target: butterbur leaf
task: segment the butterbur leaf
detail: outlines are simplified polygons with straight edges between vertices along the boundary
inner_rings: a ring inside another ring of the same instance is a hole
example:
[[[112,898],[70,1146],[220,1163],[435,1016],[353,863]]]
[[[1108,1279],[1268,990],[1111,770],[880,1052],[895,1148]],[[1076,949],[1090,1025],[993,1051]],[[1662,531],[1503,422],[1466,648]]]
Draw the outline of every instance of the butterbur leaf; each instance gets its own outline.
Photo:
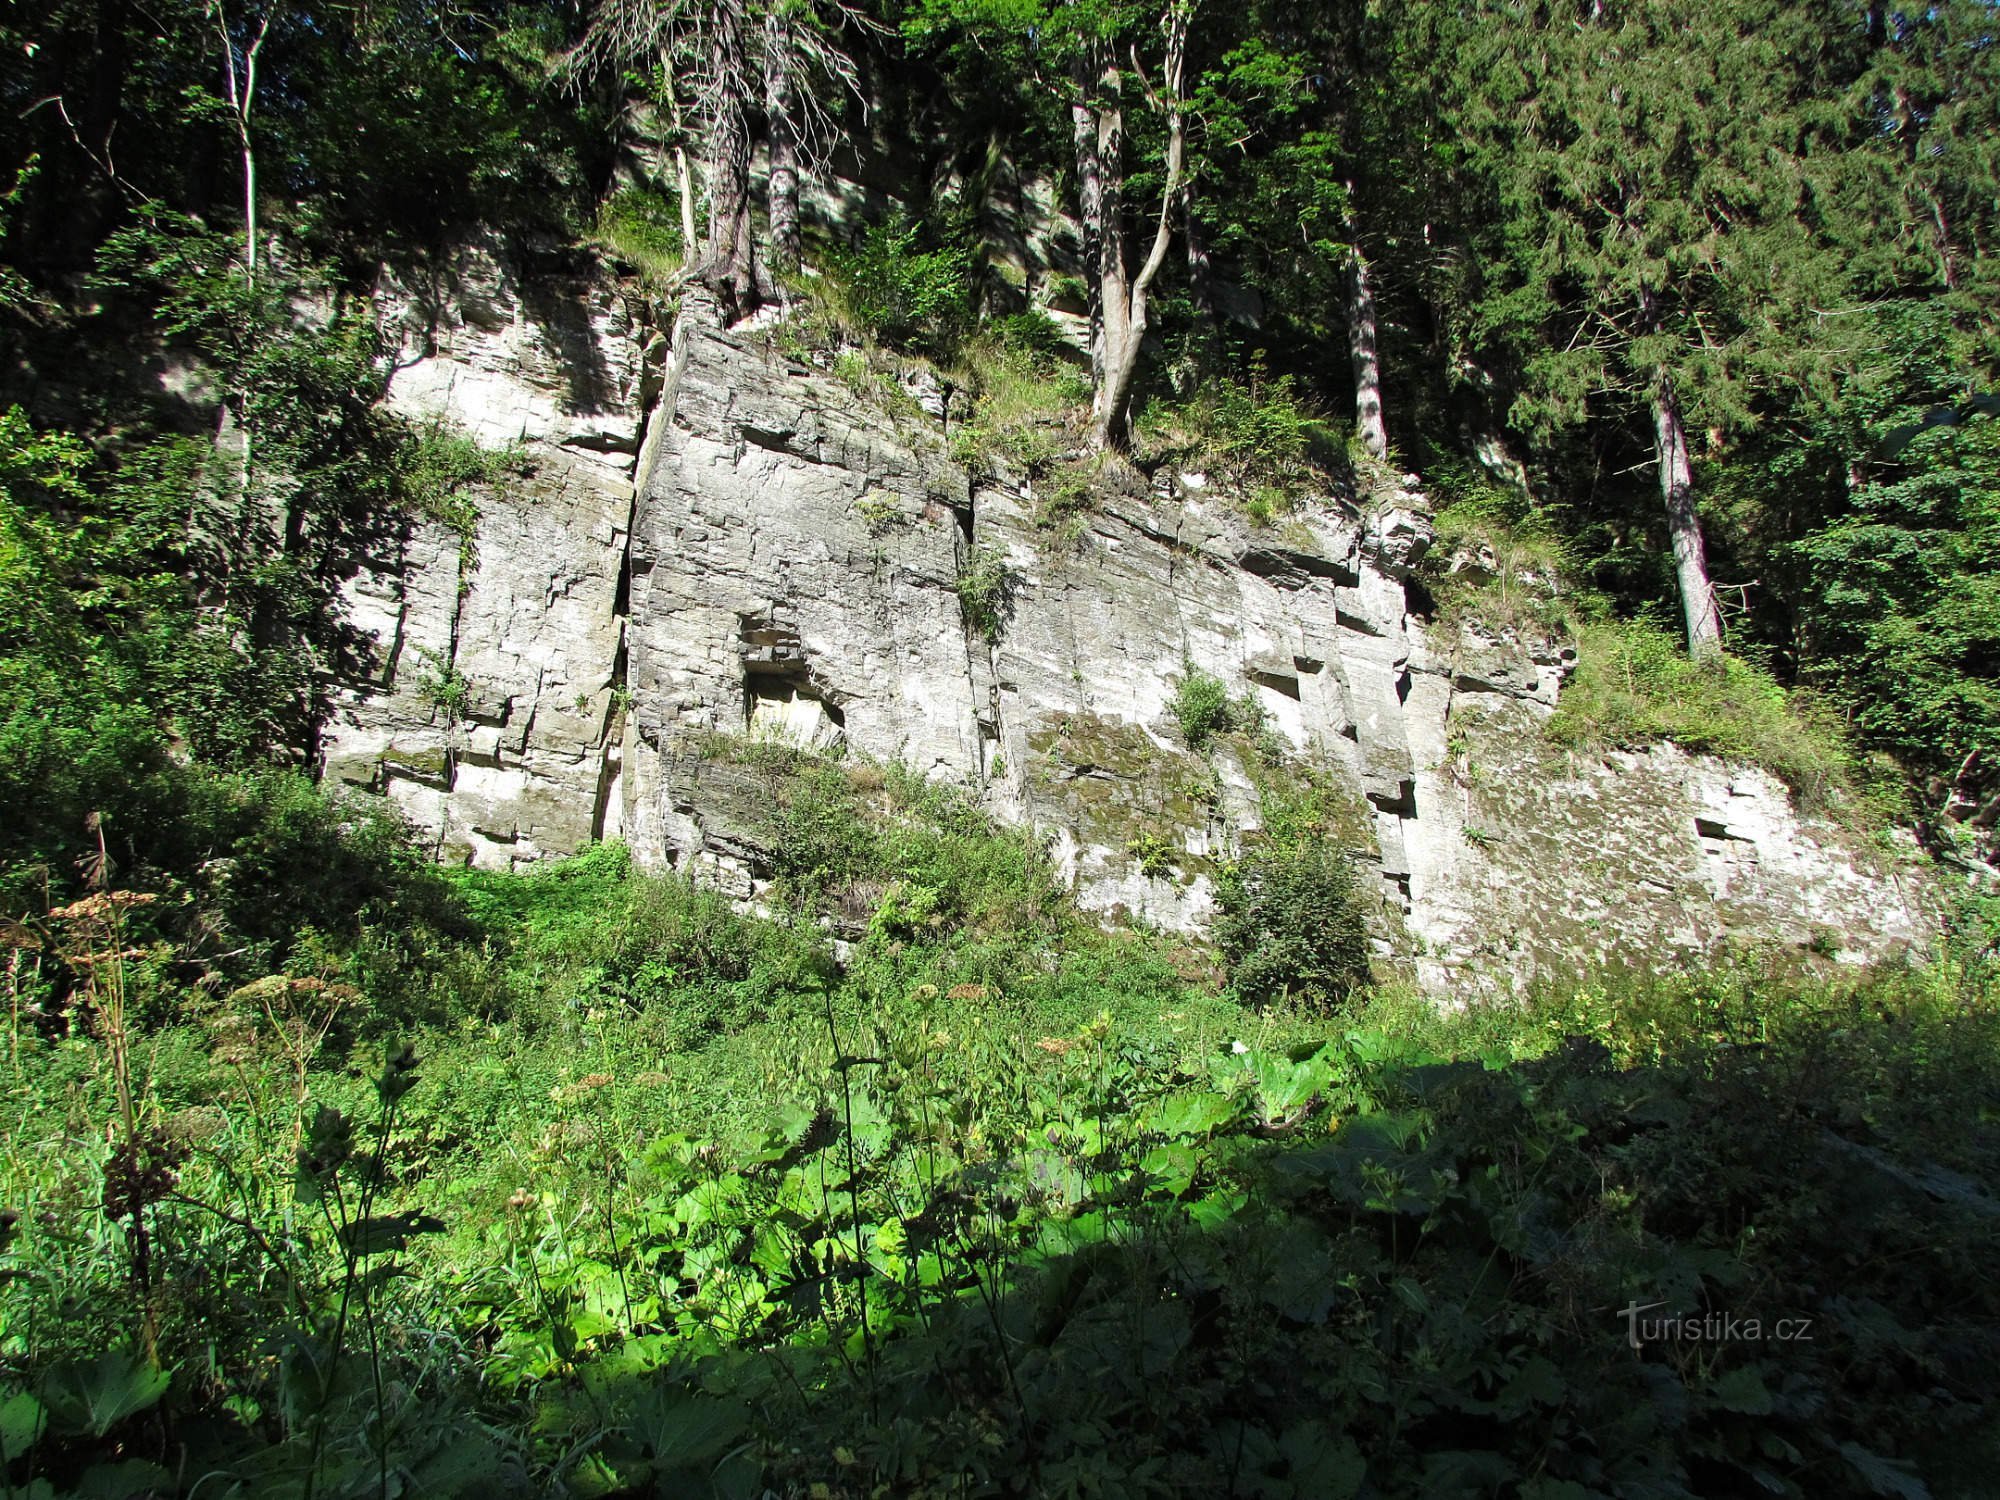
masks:
[[[47,1425],[48,1414],[42,1402],[30,1393],[21,1392],[0,1404],[0,1462],[10,1462],[22,1456],[40,1439]]]
[[[346,1226],[341,1233],[342,1243],[350,1254],[359,1257],[404,1249],[412,1237],[424,1234],[442,1233],[447,1227],[443,1221],[416,1211],[402,1214],[370,1217]]]
[[[1331,1434],[1323,1423],[1308,1418],[1283,1432],[1278,1445],[1288,1464],[1295,1497],[1302,1500],[1349,1500],[1359,1492],[1368,1472],[1366,1461],[1351,1436]]]
[[[80,1476],[72,1493],[72,1500],[136,1500],[170,1492],[173,1475],[159,1464],[139,1459],[131,1459],[120,1463],[93,1465]]]
[[[1768,1415],[1774,1408],[1774,1400],[1757,1367],[1753,1365],[1732,1370],[1715,1382],[1711,1390],[1714,1401],[1723,1409],[1750,1415]]]
[[[1873,1494],[1903,1500],[1931,1500],[1931,1493],[1912,1466],[1902,1461],[1884,1457],[1855,1442],[1849,1441],[1839,1444],[1840,1454],[1868,1485]]]
[[[89,1362],[71,1361],[55,1366],[46,1377],[42,1392],[51,1426],[68,1435],[103,1437],[122,1420],[155,1406],[170,1385],[170,1372],[152,1367],[135,1351],[114,1349]]]
[[[710,1397],[668,1387],[655,1387],[634,1413],[628,1435],[643,1446],[660,1466],[707,1468],[718,1461],[750,1424],[749,1410],[739,1402]]]
[[[1229,1189],[1218,1189],[1189,1204],[1187,1210],[1189,1217],[1203,1230],[1214,1230],[1224,1224],[1248,1203],[1247,1195],[1241,1191]]]
[[[1499,1394],[1497,1404],[1503,1415],[1516,1416],[1535,1404],[1554,1405],[1560,1403],[1566,1393],[1566,1385],[1560,1372],[1552,1362],[1542,1356],[1534,1356],[1508,1381]]]
[[[1424,1459],[1421,1493],[1430,1496],[1469,1496],[1490,1494],[1517,1477],[1514,1464],[1503,1454],[1486,1450],[1434,1452]]]
[[[1232,1120],[1238,1112],[1236,1104],[1225,1095],[1213,1092],[1176,1094],[1160,1101],[1154,1106],[1146,1123],[1148,1129],[1171,1139],[1205,1135]]]
[[[421,1460],[412,1466],[411,1475],[419,1494],[442,1496],[471,1495],[477,1487],[490,1484],[499,1478],[502,1466],[501,1447],[494,1436],[479,1431],[447,1435]]]

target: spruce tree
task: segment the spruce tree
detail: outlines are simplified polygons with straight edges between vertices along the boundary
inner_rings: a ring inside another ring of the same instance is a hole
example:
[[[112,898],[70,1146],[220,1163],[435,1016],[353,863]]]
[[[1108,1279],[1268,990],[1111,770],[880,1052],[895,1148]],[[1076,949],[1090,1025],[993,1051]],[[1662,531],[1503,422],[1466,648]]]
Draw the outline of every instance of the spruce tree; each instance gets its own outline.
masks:
[[[1449,114],[1493,203],[1493,223],[1479,238],[1484,283],[1463,314],[1473,344],[1505,349],[1520,377],[1511,419],[1538,438],[1585,420],[1643,415],[1649,427],[1689,646],[1697,657],[1719,650],[1721,627],[1694,490],[1694,445],[1750,421],[1760,387],[1813,380],[1828,361],[1820,311],[1841,303],[1844,265],[1835,237],[1824,232],[1816,187],[1844,124],[1835,101],[1860,29],[1831,6],[1763,0],[1558,0],[1522,8],[1480,4],[1456,49]]]

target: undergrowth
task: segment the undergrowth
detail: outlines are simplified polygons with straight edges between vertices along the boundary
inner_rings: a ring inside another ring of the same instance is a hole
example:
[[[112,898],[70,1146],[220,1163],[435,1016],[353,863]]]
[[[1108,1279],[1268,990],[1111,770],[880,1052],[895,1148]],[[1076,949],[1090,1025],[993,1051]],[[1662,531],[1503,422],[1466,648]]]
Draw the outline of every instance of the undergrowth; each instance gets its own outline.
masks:
[[[1368,947],[1340,853],[1346,812],[1314,783],[1276,787],[1224,927],[1235,992],[1188,943],[1085,921],[1031,838],[992,828],[963,795],[893,766],[716,736],[697,751],[765,809],[774,864],[757,918],[679,873],[642,873],[616,844],[525,874],[431,874],[307,788],[252,805],[220,857],[267,896],[314,867],[352,871],[268,912],[191,892],[110,885],[10,925],[0,1235],[0,1478],[27,1495],[1143,1494],[1644,1496],[1972,1494],[2000,1452],[1985,1397],[2000,1327],[1986,1262],[1999,1169],[2000,1017],[1990,954],[1966,945],[1938,968],[1788,984],[1747,962],[1674,981],[1604,980],[1465,1010],[1363,984]],[[1631,1307],[1681,1319],[1757,1318],[1762,1334],[1629,1333]],[[271,937],[230,960],[182,961],[256,918]]]

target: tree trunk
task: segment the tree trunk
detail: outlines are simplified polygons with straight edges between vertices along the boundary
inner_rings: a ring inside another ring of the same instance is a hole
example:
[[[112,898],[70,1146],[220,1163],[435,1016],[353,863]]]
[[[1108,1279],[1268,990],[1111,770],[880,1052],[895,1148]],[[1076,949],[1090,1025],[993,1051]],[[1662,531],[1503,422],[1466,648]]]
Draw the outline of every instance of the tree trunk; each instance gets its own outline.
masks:
[[[1376,459],[1385,460],[1389,453],[1382,398],[1377,315],[1366,259],[1358,245],[1350,247],[1348,270],[1349,291],[1348,332],[1351,364],[1355,388],[1357,433],[1365,450]]]
[[[1094,118],[1101,187],[1101,227],[1097,273],[1099,311],[1092,359],[1095,382],[1092,419],[1096,445],[1105,450],[1123,450],[1129,441],[1125,412],[1137,366],[1137,340],[1143,338],[1143,322],[1135,328],[1126,242],[1124,202],[1124,114],[1122,104],[1123,73],[1114,61],[1107,61],[1100,74]]]
[[[755,307],[754,251],[750,216],[748,95],[749,77],[744,46],[744,0],[718,0],[713,8],[711,58],[714,116],[711,125],[708,189],[710,213],[703,275],[720,299],[725,322],[742,316]]]
[[[698,235],[696,224],[694,180],[686,148],[685,122],[670,49],[664,45],[660,49],[661,76],[666,91],[673,139],[672,151],[679,201],[683,265],[691,264],[697,255]]]
[[[230,34],[228,11],[220,0],[214,0],[208,16],[214,21],[224,69],[226,95],[238,138],[241,156],[245,230],[244,267],[246,285],[255,286],[258,250],[257,169],[251,124],[254,111],[259,56],[277,14],[276,0],[261,19],[253,39],[245,45],[239,65],[234,38]]]
[[[1202,335],[1211,343],[1220,328],[1220,315],[1216,299],[1213,263],[1206,239],[1195,213],[1193,184],[1191,180],[1183,184],[1180,202],[1180,210],[1185,241],[1190,300]]]
[[[1102,384],[1102,294],[1099,278],[1104,227],[1103,164],[1099,154],[1096,110],[1091,106],[1098,76],[1092,48],[1080,48],[1073,65],[1072,82],[1075,94],[1071,109],[1077,181],[1082,273],[1087,289],[1088,340],[1093,390]]]
[[[1697,659],[1712,658],[1720,653],[1721,631],[1719,613],[1706,562],[1684,426],[1671,379],[1663,370],[1656,379],[1653,396],[1657,461],[1691,656]]]
[[[245,273],[247,281],[254,283],[256,277],[258,236],[256,159],[246,120],[243,124],[241,143],[245,225]]]
[[[770,152],[768,207],[771,271],[777,278],[795,274],[802,258],[799,200],[798,149],[793,77],[797,62],[790,21],[775,7],[768,15],[765,22],[766,112]],[[780,281],[780,298],[786,295]]]
[[[1171,238],[1172,213],[1180,197],[1185,155],[1185,124],[1181,109],[1191,6],[1176,3],[1169,9],[1162,80],[1165,93],[1156,93],[1141,75],[1150,105],[1167,118],[1167,146],[1161,204],[1150,250],[1135,276],[1128,269],[1124,207],[1124,152],[1123,76],[1108,53],[1096,102],[1097,154],[1102,178],[1102,244],[1099,265],[1100,300],[1102,304],[1101,360],[1093,360],[1098,375],[1093,403],[1093,439],[1099,451],[1122,452],[1129,446],[1129,405],[1148,322],[1148,292],[1163,265]]]

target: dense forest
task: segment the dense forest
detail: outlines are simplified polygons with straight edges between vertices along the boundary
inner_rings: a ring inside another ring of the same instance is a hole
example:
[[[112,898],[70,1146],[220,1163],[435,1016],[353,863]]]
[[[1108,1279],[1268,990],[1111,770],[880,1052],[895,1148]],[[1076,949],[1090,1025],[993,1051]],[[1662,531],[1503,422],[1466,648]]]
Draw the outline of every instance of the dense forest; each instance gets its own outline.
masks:
[[[1984,0],[1898,9],[1814,0],[1062,0],[47,0],[0,17],[0,930],[9,1007],[0,1183],[0,1495],[575,1495],[1976,1496],[1994,1491],[2000,1303],[1990,1276],[2000,1165],[2000,19]],[[1251,522],[1275,525],[1301,494],[1417,476],[1442,546],[1537,582],[1526,607],[1440,568],[1409,585],[1427,618],[1524,608],[1582,653],[1554,728],[1578,745],[1677,743],[1769,767],[1806,806],[1889,846],[1913,834],[1940,911],[1934,951],[1891,969],[1745,951],[1698,973],[1605,972],[1494,1005],[1441,1005],[1384,970],[1316,768],[1282,761],[1218,683],[1191,674],[1172,709],[1193,751],[1228,740],[1273,763],[1263,836],[1226,867],[1212,941],[1087,918],[1036,838],[901,766],[754,740],[710,746],[766,789],[775,878],[754,913],[609,841],[521,874],[442,868],[385,809],[317,781],[332,684],[359,649],[340,597],[343,561],[414,516],[461,531],[521,458],[392,407],[375,287],[483,235],[532,272],[606,266],[642,301],[937,377],[971,400],[965,451],[1037,476],[1053,532],[1101,491],[1197,451],[1240,476]]]

